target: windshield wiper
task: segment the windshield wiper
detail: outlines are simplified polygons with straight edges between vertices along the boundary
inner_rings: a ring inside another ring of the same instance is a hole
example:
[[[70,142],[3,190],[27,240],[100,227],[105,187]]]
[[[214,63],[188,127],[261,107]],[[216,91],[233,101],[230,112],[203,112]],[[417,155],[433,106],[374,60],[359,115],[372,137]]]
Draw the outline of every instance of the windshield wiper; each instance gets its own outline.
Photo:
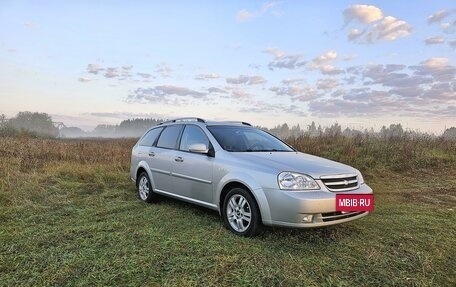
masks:
[[[280,150],[275,149],[248,149],[244,151],[247,152],[276,152]],[[281,151],[283,151],[282,149]]]

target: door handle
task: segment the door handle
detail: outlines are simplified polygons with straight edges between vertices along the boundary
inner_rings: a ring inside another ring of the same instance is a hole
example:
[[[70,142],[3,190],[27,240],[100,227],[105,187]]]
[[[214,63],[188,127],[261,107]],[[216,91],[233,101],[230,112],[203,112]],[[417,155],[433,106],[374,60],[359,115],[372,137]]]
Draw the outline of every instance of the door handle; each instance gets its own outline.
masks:
[[[184,161],[182,157],[178,156],[180,157],[176,157],[175,160],[177,162],[183,162]]]
[[[155,155],[155,153],[153,152],[149,152],[149,154],[148,154],[150,157],[154,157]]]

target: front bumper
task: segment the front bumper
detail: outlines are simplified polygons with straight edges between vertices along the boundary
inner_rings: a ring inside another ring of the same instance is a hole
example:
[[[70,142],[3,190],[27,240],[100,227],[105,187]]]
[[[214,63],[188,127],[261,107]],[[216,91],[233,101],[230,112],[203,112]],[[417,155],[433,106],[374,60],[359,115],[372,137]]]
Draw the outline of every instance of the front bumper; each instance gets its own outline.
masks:
[[[324,191],[287,191],[276,189],[263,189],[267,203],[263,206],[269,206],[269,210],[270,218],[263,218],[263,224],[269,225],[304,228],[311,227],[316,227],[332,225],[350,221],[366,216],[370,212],[352,212],[348,213],[336,212],[336,192]],[[347,194],[373,194],[372,189],[365,184],[361,184],[357,189],[340,193]]]

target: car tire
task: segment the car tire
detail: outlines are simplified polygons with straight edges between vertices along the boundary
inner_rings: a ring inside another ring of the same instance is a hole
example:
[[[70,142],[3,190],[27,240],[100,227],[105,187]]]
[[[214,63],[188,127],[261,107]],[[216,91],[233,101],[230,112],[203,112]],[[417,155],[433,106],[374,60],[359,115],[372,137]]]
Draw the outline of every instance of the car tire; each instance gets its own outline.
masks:
[[[153,190],[151,182],[149,177],[147,173],[145,172],[141,172],[137,179],[137,188],[138,198],[143,201],[147,203],[153,203],[158,201],[158,194],[156,194]]]
[[[262,226],[260,212],[257,203],[251,194],[243,188],[232,188],[225,197],[223,204],[223,212],[222,214],[225,226],[234,233],[241,236],[252,237],[260,234],[262,230]]]

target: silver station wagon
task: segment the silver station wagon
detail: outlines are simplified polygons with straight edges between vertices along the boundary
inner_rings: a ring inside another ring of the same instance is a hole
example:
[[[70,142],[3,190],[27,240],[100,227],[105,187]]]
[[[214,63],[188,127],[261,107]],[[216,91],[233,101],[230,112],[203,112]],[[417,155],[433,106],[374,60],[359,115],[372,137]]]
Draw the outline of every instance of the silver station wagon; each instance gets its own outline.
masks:
[[[351,194],[372,194],[372,189],[366,185],[360,172],[355,168],[333,161],[299,152],[276,137],[245,122],[212,122],[197,118],[181,118],[159,124],[148,130],[139,140],[132,149],[130,176],[136,184],[139,198],[146,203],[155,202],[160,194],[199,205],[218,211],[227,227],[236,234],[246,236],[258,235],[264,225],[302,228],[326,226],[350,221],[367,215],[369,211],[347,212],[336,212],[336,194],[349,192]]]

